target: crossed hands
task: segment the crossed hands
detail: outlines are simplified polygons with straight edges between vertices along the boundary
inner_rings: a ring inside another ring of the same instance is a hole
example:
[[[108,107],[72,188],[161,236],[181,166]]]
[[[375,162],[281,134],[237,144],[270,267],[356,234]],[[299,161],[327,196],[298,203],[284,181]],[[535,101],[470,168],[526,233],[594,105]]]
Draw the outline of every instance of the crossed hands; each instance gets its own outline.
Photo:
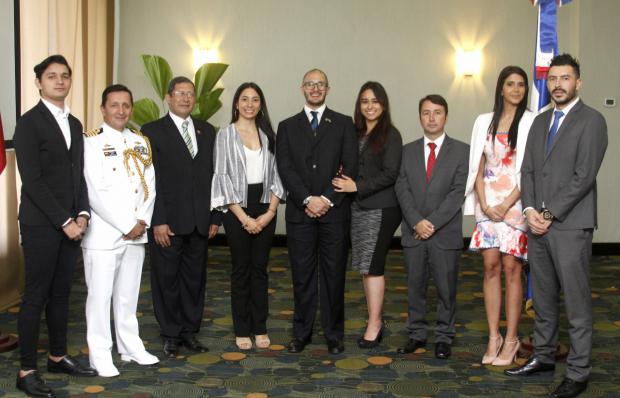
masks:
[[[435,228],[433,224],[429,221],[425,219],[420,220],[414,227],[414,239],[419,240],[426,240],[430,238],[435,232]]]
[[[242,223],[242,227],[250,234],[257,234],[261,232],[273,219],[276,212],[268,211],[255,218],[253,218],[248,215],[246,219],[245,223]]]
[[[62,227],[63,231],[67,236],[70,240],[77,241],[81,240],[85,233],[88,226],[88,218],[84,216],[78,216],[75,220],[71,220],[69,223]]]
[[[127,234],[123,235],[123,240],[127,241],[128,240],[135,240],[140,238],[145,234],[146,230],[146,223],[142,220],[137,220],[137,221],[134,227]]]
[[[313,218],[318,218],[324,215],[329,211],[331,207],[329,202],[325,198],[318,196],[311,196],[305,208],[305,212],[308,217]]]
[[[539,212],[534,209],[529,209],[526,214],[526,219],[529,227],[533,234],[538,235],[543,235],[548,232],[550,226],[553,220],[545,220],[540,212]]]
[[[495,222],[499,222],[503,220],[505,216],[509,209],[509,206],[502,202],[503,203],[493,206],[488,206],[484,212],[489,218],[491,220]]]

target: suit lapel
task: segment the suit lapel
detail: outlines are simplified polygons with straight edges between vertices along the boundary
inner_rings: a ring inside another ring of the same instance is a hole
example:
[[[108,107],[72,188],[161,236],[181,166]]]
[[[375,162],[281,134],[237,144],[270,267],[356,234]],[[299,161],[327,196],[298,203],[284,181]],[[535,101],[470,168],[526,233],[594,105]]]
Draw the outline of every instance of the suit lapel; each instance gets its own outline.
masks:
[[[189,150],[182,137],[180,132],[169,114],[168,114],[165,120],[168,129],[170,134],[171,134],[170,141],[176,146],[178,151],[183,154],[183,156],[190,160],[192,160]]]
[[[425,171],[426,170],[425,165],[424,144],[424,140],[418,140],[414,147],[414,157],[413,172],[416,178],[416,185],[419,186],[424,187],[424,191],[426,190]]]
[[[69,122],[71,138],[71,148],[70,146],[71,157],[75,159],[75,158],[80,156],[81,154],[80,148],[77,144],[81,138],[82,133],[79,126],[70,115],[69,118]]]
[[[333,116],[333,112],[330,108],[326,108],[321,118],[317,131],[317,135],[313,145],[317,145],[320,141],[326,134],[326,132],[329,128],[332,122]]]
[[[314,131],[313,133],[311,126],[310,128],[310,123],[304,110],[302,108],[302,110],[297,116],[297,123],[299,127],[299,130],[303,132],[302,136],[309,140],[314,140]]]
[[[197,120],[192,117],[192,121],[193,121],[196,138],[197,146],[197,153],[194,159],[198,158],[198,156],[204,155],[209,152],[207,148],[207,139],[205,135],[207,133],[197,124]],[[189,150],[188,153],[189,155]]]
[[[57,121],[45,104],[41,100],[38,105],[40,111],[46,119],[48,123],[52,128],[51,135],[56,144],[60,145],[67,151],[67,155],[70,155],[70,150],[67,146],[67,144],[62,131]],[[70,134],[73,134],[72,130]],[[73,136],[72,139],[73,142]]]
[[[578,118],[578,113],[580,109],[582,104],[581,100],[579,100],[568,113],[565,117],[565,119],[560,126],[552,143],[550,149],[546,151],[545,161],[552,152],[558,141],[564,136],[563,132],[572,128],[572,127]],[[546,144],[548,137],[549,132],[548,130],[545,136],[545,144]],[[549,125],[550,121],[547,125]]]

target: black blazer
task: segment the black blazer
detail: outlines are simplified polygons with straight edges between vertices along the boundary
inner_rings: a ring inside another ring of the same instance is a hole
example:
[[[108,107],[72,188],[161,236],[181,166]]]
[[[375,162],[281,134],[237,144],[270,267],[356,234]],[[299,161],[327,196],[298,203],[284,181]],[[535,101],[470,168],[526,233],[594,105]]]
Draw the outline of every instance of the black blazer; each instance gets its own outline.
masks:
[[[342,173],[352,178],[357,177],[358,159],[358,144],[352,118],[326,108],[323,114],[315,137],[306,114],[303,110],[299,113],[281,122],[278,127],[276,159],[280,176],[288,194],[286,210],[286,220],[292,222],[314,222],[305,214],[303,202],[309,195],[324,196],[331,200],[335,206],[319,219],[320,222],[335,222],[348,219],[350,215],[349,200],[346,194],[335,192],[331,182],[342,166]]]
[[[398,176],[400,168],[402,153],[402,138],[399,132],[396,128],[392,127],[388,132],[384,146],[377,153],[366,144],[362,149],[359,156],[359,165],[358,176],[356,180],[357,189],[356,200],[360,207],[368,209],[375,209],[399,206],[394,188],[394,185]]]
[[[83,131],[81,122],[72,115],[68,117],[71,136],[71,148],[67,149],[66,142],[57,121],[42,101],[21,116],[17,123],[13,140],[18,168],[22,182],[19,221],[26,225],[41,226],[50,225],[59,229],[69,218],[74,218],[82,211],[89,212],[87,188],[83,174]]]
[[[191,234],[196,227],[199,233],[207,236],[210,223],[218,223],[211,220],[210,204],[211,188],[211,183],[213,175],[213,151],[216,131],[213,126],[208,123],[192,118],[195,129],[198,152],[193,160],[178,129],[170,116],[166,115],[162,118],[144,125],[140,128],[151,141],[156,178],[156,196],[151,225],[168,224],[174,234]]]

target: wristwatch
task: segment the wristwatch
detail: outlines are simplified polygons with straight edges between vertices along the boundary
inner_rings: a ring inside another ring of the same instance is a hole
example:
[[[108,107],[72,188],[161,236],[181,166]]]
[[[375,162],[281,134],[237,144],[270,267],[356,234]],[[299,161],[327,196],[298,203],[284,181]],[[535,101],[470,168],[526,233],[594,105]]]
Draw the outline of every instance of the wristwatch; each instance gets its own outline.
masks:
[[[545,208],[544,207],[541,211],[541,212],[543,219],[548,220],[553,220],[554,218],[553,214],[551,213],[549,209]]]

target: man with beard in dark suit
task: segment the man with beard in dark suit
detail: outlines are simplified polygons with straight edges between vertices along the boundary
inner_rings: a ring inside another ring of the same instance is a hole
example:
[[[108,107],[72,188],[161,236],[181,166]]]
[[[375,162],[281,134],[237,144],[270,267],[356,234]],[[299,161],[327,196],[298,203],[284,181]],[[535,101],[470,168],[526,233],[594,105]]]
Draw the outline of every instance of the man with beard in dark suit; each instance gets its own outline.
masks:
[[[350,202],[346,194],[335,192],[331,181],[339,172],[354,179],[357,174],[358,143],[352,119],[326,107],[325,100],[329,87],[327,75],[319,69],[313,69],[304,74],[301,90],[305,98],[306,104],[301,112],[281,122],[278,128],[276,157],[280,176],[286,189],[289,193],[286,208],[287,239],[294,286],[294,323],[293,338],[288,347],[289,352],[298,353],[310,342],[317,308],[318,284],[320,280],[320,299],[321,321],[329,352],[337,355],[344,350],[344,293],[345,269],[348,253],[348,237],[350,214]]]

